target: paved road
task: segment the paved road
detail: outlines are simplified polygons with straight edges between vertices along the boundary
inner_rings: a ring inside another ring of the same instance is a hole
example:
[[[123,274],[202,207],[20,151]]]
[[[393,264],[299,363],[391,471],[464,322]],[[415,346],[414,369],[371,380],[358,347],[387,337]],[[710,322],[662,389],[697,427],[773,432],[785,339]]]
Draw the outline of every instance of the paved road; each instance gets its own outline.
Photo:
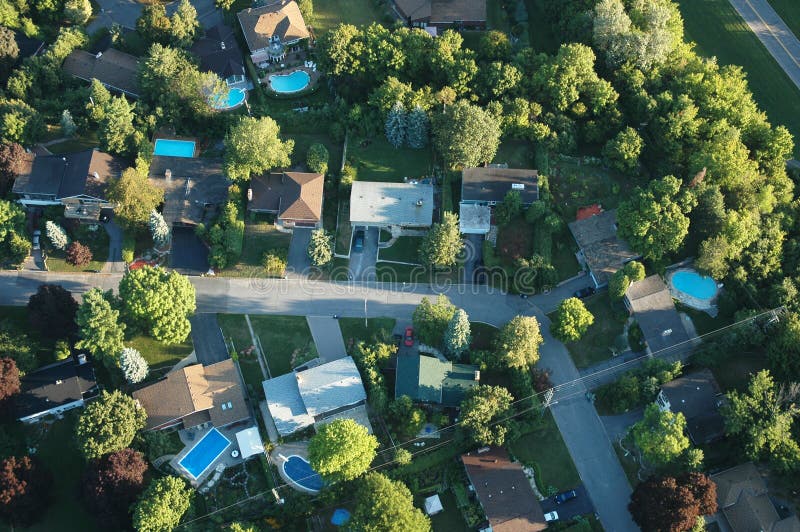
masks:
[[[736,10],[797,87],[800,88],[800,40],[794,35],[786,24],[769,4],[767,0],[729,0]]]
[[[217,321],[216,314],[210,313],[198,313],[190,318],[192,327],[191,336],[195,352],[198,362],[204,365],[208,365],[228,359],[230,356],[221,330]]]
[[[346,350],[339,322],[331,316],[307,316],[307,321],[320,358],[324,362],[329,362],[346,356]]]

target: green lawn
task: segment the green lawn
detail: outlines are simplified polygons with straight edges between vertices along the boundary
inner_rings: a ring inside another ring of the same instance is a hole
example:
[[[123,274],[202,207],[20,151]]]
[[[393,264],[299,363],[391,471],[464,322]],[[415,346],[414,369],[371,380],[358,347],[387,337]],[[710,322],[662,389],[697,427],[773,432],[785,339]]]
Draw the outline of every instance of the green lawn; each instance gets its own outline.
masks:
[[[552,487],[559,491],[570,489],[579,485],[581,481],[573,462],[550,411],[545,414],[542,427],[520,437],[509,445],[509,449],[518,460],[527,465],[535,465],[540,474],[541,481],[545,486],[538,486],[542,490],[548,491],[548,487]]]
[[[498,164],[507,163],[510,168],[536,168],[534,161],[534,152],[532,144],[528,141],[512,140],[504,140],[500,145],[492,163]]]
[[[629,454],[627,455],[618,442],[614,442],[613,446],[618,459],[624,471],[630,485],[634,488],[639,482],[638,473],[639,469],[639,465],[633,457],[633,456]]]
[[[83,225],[76,231],[69,231],[70,237],[73,241],[78,241],[90,248],[92,252],[93,260],[83,266],[77,267],[67,263],[65,259],[66,255],[65,251],[53,249],[44,235],[44,230],[42,235],[43,242],[47,255],[47,266],[48,270],[58,272],[74,272],[97,271],[101,270],[106,263],[108,256],[109,240],[108,235],[101,225],[96,231],[88,231],[87,226]]]
[[[299,133],[295,134],[288,134],[287,137],[293,140],[295,144],[292,154],[292,165],[305,165],[309,147],[313,144],[318,143],[323,144],[328,150],[329,154],[328,167],[330,172],[338,173],[341,164],[342,152],[342,143],[333,141],[328,135],[320,134],[306,134]]]
[[[256,400],[262,400],[264,397],[262,383],[265,379],[259,363],[254,352],[253,354],[245,356],[239,356],[239,364],[248,393],[252,397]]]
[[[252,339],[244,315],[238,314],[217,314],[218,322],[223,332],[227,344],[232,340],[236,351],[240,352],[253,344]]]
[[[254,275],[261,276],[266,276],[263,264],[263,259],[266,252],[273,249],[282,249],[288,251],[291,235],[277,230],[273,224],[274,216],[265,214],[245,214],[245,233],[242,254],[239,263],[219,273],[224,276],[243,277]]]
[[[691,308],[676,301],[676,307],[679,312],[686,313],[691,319],[699,336],[701,336],[726,326],[733,322],[729,319],[719,316],[715,318],[702,311]]]
[[[379,260],[394,261],[412,263],[416,264],[419,263],[419,247],[422,241],[422,237],[408,236],[400,236],[391,247],[379,249]]]
[[[722,363],[711,369],[722,391],[736,390],[741,391],[746,389],[752,375],[768,367],[767,359],[763,353],[737,353],[733,354]]]
[[[339,323],[345,343],[348,348],[358,342],[361,341],[369,342],[387,340],[391,335],[396,323],[395,318],[368,318],[366,327],[362,318],[339,318]]]
[[[435,515],[430,517],[433,531],[452,532],[467,531],[471,530],[465,522],[461,512],[457,505],[457,502],[452,490],[448,489],[442,493],[438,494],[443,507],[443,511]],[[414,501],[415,505],[424,512],[424,499],[431,494],[415,494]]]
[[[696,42],[699,53],[708,56],[716,56],[722,65],[733,64],[742,66],[748,75],[749,86],[761,108],[765,110],[772,124],[784,124],[797,140],[800,136],[800,108],[797,104],[800,99],[800,90],[790,80],[731,5],[728,0],[678,0],[684,23],[687,38]],[[781,0],[781,4],[796,5],[795,0]],[[800,143],[795,143],[795,155],[800,154]],[[786,17],[796,22],[798,18]]]
[[[381,21],[384,13],[381,9],[377,8],[372,0],[315,0],[314,5],[313,25],[317,37],[340,23],[352,24],[357,26],[369,24],[376,21]]]
[[[573,221],[579,207],[585,206],[595,203],[600,203],[605,210],[615,208],[619,203],[635,186],[635,180],[623,177],[610,170],[605,169],[599,166],[579,165],[575,162],[555,159],[550,161],[551,173],[549,181],[554,200],[554,204],[563,216],[566,222]]]
[[[617,310],[612,310],[607,291],[604,291],[584,300],[587,308],[594,316],[595,320],[586,333],[579,341],[567,343],[566,345],[575,364],[579,368],[587,367],[612,357],[611,348],[615,346],[615,342],[623,332],[625,320],[624,314]],[[623,346],[617,345],[618,350]]]
[[[293,357],[307,359],[318,355],[305,317],[299,316],[260,316],[249,315],[255,335],[260,339],[271,377],[276,377],[290,372],[293,368],[292,361]]]
[[[800,38],[800,3],[796,0],[768,0],[770,4],[773,8],[788,26],[793,33]]]
[[[363,181],[373,181],[402,182],[404,177],[413,178],[420,178],[430,175],[434,165],[432,148],[428,147],[423,149],[417,150],[406,148],[397,149],[391,146],[385,138],[380,137],[365,140],[351,138],[348,144],[347,159],[357,170],[357,179]]]
[[[499,330],[495,327],[486,323],[471,322],[470,325],[471,329],[472,341],[470,348],[472,350],[488,350],[492,349],[494,340]]]
[[[98,147],[99,143],[95,134],[88,135],[90,136],[71,139],[59,143],[48,145],[47,148],[52,154],[59,154],[70,153]]]
[[[187,338],[183,343],[176,345],[166,345],[148,336],[140,335],[127,340],[125,344],[138,350],[148,363],[151,369],[166,369],[176,364],[191,353],[193,349],[191,338]]]

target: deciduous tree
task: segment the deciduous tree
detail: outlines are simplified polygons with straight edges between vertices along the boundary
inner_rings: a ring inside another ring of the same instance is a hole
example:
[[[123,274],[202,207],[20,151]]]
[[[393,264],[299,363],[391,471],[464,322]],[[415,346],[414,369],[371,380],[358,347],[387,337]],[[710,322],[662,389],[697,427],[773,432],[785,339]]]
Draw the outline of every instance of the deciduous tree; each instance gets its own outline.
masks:
[[[75,24],[79,25],[83,25],[88,21],[92,14],[92,8],[90,0],[66,0],[64,4],[64,15],[66,19]]]
[[[167,44],[170,42],[171,22],[166,13],[165,5],[158,3],[144,5],[140,16],[136,21],[136,30],[145,40],[151,43],[156,42],[163,44]]]
[[[169,475],[153,480],[141,496],[134,509],[133,520],[133,525],[137,532],[162,532],[175,529],[183,516],[190,507],[193,491],[188,487],[183,479]]]
[[[412,495],[409,489],[399,480],[392,480],[380,473],[371,472],[367,474],[359,481],[355,499],[357,501],[349,526],[356,530],[361,530],[367,532],[428,532],[432,529],[429,519],[418,509],[414,507]]]
[[[444,349],[447,354],[454,359],[458,360],[469,347],[472,339],[470,323],[467,313],[462,309],[458,309],[449,322],[444,334]]]
[[[606,143],[603,152],[604,157],[606,157],[613,167],[622,172],[631,173],[635,171],[639,164],[639,157],[643,148],[643,140],[636,130],[630,127],[626,127]]]
[[[99,459],[108,454],[119,451],[129,446],[138,431],[144,428],[146,420],[146,412],[130,397],[117,390],[111,393],[104,390],[97,399],[87,404],[76,425],[76,432],[78,444],[82,453],[87,460],[94,460]]]
[[[15,202],[7,201],[0,199],[0,263],[4,262],[8,262],[15,265],[21,263],[28,255],[32,244],[23,236],[24,232],[25,213],[21,207]]]
[[[102,150],[121,156],[126,156],[130,154],[133,147],[135,130],[133,126],[134,106],[121,96],[113,96],[110,101],[105,107],[98,134]]]
[[[183,48],[190,46],[194,40],[198,29],[200,25],[197,18],[197,12],[193,5],[187,0],[181,0],[176,10],[170,18],[170,24],[171,28],[170,35],[173,43],[177,46]]]
[[[67,246],[65,259],[67,263],[77,267],[81,267],[90,263],[93,257],[91,250],[89,247],[77,241],[73,241]]]
[[[632,494],[629,509],[635,522],[644,530],[656,532],[680,532],[694,530],[699,517],[717,513],[716,484],[706,476],[698,473],[690,473],[679,478],[654,476],[638,484]]]
[[[329,153],[324,144],[318,143],[314,143],[308,149],[306,162],[309,169],[313,172],[324,174],[326,174],[328,169]]]
[[[146,175],[140,173],[134,168],[125,169],[120,178],[111,182],[108,187],[106,194],[108,200],[117,204],[115,211],[115,219],[124,227],[136,230],[143,228],[148,221],[150,214],[163,200],[163,191],[150,184]]]
[[[686,427],[686,420],[683,414],[679,412],[662,411],[656,403],[651,403],[645,410],[643,419],[635,424],[631,429],[634,441],[642,452],[645,459],[650,463],[657,466],[665,466],[677,460],[690,446],[689,440],[685,433]]]
[[[84,294],[82,303],[76,314],[75,320],[78,326],[81,339],[76,344],[77,349],[85,349],[94,357],[102,361],[109,368],[117,367],[117,357],[124,347],[123,343],[124,337],[125,324],[121,322],[119,311],[113,308],[110,299],[114,296],[109,292],[104,292],[98,288],[93,288]]]
[[[461,413],[462,425],[468,432],[472,440],[479,445],[503,445],[508,431],[508,422],[499,422],[510,414],[513,398],[511,394],[506,388],[499,386],[480,385],[469,391],[467,397],[461,402]]]
[[[594,317],[581,300],[574,297],[563,300],[558,306],[555,317],[551,324],[551,332],[553,336],[563,342],[572,342],[580,339],[594,322]]]
[[[27,307],[30,324],[44,336],[48,338],[64,338],[76,333],[75,318],[78,306],[71,293],[60,285],[44,284],[39,286],[36,293],[31,296]]]
[[[333,260],[333,236],[324,229],[320,228],[312,232],[310,241],[307,249],[307,253],[313,265],[319,267],[327,265]]]
[[[439,294],[434,304],[427,297],[423,297],[419,305],[414,309],[412,319],[419,342],[436,347],[442,345],[443,338],[448,325],[453,318],[456,312],[456,308],[444,294]]]
[[[451,212],[444,212],[441,223],[435,223],[424,237],[419,249],[421,260],[428,266],[436,268],[445,268],[455,265],[459,254],[464,246],[461,236],[458,215]]]
[[[521,196],[519,192],[515,190],[509,190],[504,197],[503,201],[495,207],[495,219],[498,225],[506,225],[522,211],[522,205]]]
[[[366,428],[351,419],[338,419],[319,428],[316,435],[311,438],[308,449],[310,462],[313,469],[328,481],[353,480],[366,471],[376,456],[378,441],[373,435],[369,434]]]
[[[258,174],[274,167],[286,166],[290,165],[290,158],[294,145],[294,141],[290,139],[282,142],[279,137],[280,129],[277,123],[270,117],[255,118],[251,117],[244,117],[230,129],[225,139],[225,163],[227,175],[232,179],[245,181],[249,179],[251,174]]]
[[[415,437],[423,427],[426,421],[425,412],[419,408],[415,407],[410,397],[403,395],[390,404],[388,408],[388,416],[392,425],[398,433],[400,437],[407,438]]]
[[[498,120],[482,108],[462,100],[447,107],[442,114],[434,114],[432,121],[432,129],[434,146],[442,155],[449,166],[473,167],[492,160],[496,154],[500,138],[500,125]]]
[[[0,143],[0,193],[3,193],[10,188],[13,182],[23,169],[25,161],[28,156],[23,147],[17,143]]]
[[[20,391],[20,373],[14,360],[8,357],[4,357],[0,359],[0,403],[4,402],[10,397],[16,394]]]
[[[130,507],[145,488],[145,474],[148,469],[148,464],[141,453],[128,447],[95,461],[90,462],[83,476],[82,489],[83,499],[100,527],[109,530],[121,530],[130,527]]]
[[[44,511],[51,499],[52,475],[42,467],[36,459],[27,456],[19,457],[12,456],[0,462],[0,515],[15,527],[28,527],[44,515]]]
[[[14,32],[5,26],[0,26],[0,78],[5,79],[13,68],[19,56],[19,49]]]
[[[536,363],[539,358],[539,347],[543,341],[538,321],[534,316],[516,316],[501,329],[496,339],[494,349],[498,358],[505,365],[512,368],[526,369]]]
[[[146,378],[149,372],[149,367],[147,362],[138,350],[128,347],[122,350],[119,355],[119,366],[122,371],[123,375],[127,382],[134,384],[141,382]]]

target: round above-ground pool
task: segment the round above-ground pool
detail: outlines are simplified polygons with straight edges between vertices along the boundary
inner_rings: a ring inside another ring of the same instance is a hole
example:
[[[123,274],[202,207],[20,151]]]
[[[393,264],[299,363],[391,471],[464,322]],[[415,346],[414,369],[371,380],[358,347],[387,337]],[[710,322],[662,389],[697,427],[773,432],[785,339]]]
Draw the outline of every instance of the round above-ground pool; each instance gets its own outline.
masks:
[[[718,287],[716,281],[711,277],[702,275],[693,270],[683,269],[675,272],[670,278],[670,282],[672,286],[676,291],[681,292],[701,301],[709,301],[718,295]]]
[[[271,89],[278,93],[293,93],[301,91],[310,85],[310,76],[305,70],[297,70],[289,74],[276,74],[268,76]]]
[[[310,463],[302,457],[296,455],[292,455],[285,460],[282,465],[285,475],[295,484],[308,491],[316,493],[322,489],[323,485],[323,481],[320,475],[312,469]]]
[[[232,88],[223,96],[218,97],[215,102],[211,104],[214,109],[221,110],[226,110],[235,108],[242,104],[245,100],[247,91],[241,88]]]

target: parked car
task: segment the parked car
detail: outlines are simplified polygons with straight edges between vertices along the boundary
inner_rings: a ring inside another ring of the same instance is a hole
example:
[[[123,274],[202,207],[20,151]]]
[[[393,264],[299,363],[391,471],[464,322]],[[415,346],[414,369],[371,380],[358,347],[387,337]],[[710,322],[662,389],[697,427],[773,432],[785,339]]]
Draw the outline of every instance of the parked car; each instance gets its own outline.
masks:
[[[40,241],[41,231],[36,229],[33,233],[33,237],[32,242],[33,246],[33,250],[39,250],[40,248]]]
[[[557,494],[554,498],[556,504],[561,504],[573,499],[577,497],[577,494],[575,490],[570,490]]]
[[[413,327],[409,326],[405,328],[404,341],[404,345],[408,347],[409,347],[413,346],[414,342],[414,334]]]
[[[397,347],[400,347],[403,341],[403,335],[399,334],[394,334],[393,337],[395,343]]]
[[[576,297],[582,299],[590,296],[594,294],[596,290],[595,289],[595,288],[591,286],[588,286],[578,290],[574,293],[574,297]]]
[[[353,247],[353,251],[362,251],[364,246],[364,242],[365,236],[364,230],[357,230],[354,235]]]
[[[546,513],[544,516],[546,522],[550,522],[555,521],[559,519],[559,517],[556,511],[551,511],[553,512]]]

